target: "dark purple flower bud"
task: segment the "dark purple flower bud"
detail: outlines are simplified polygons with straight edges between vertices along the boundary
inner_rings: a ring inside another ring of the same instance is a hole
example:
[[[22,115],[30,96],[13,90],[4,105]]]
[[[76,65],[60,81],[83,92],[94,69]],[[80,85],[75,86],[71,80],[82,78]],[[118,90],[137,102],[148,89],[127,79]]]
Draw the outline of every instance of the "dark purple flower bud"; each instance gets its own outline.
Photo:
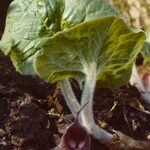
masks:
[[[79,118],[79,114],[85,106],[87,104],[85,104],[81,110],[77,113],[77,116],[74,121],[68,128],[64,134],[61,139],[61,141],[57,148],[57,150],[90,150],[91,146],[91,139],[89,134],[86,130],[80,123]]]

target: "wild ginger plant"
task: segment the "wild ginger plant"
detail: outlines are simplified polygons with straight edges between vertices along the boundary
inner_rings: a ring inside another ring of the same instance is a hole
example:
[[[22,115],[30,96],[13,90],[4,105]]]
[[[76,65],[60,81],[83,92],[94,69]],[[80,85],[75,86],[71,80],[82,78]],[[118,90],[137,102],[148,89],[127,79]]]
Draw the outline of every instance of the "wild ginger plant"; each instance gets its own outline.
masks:
[[[62,93],[63,94],[67,105],[74,116],[75,116],[78,111],[88,102],[87,106],[82,110],[80,119],[81,123],[92,136],[100,140],[111,142],[113,139],[113,135],[97,126],[93,116],[93,101],[94,91],[97,83],[109,88],[112,89],[116,88],[128,82],[131,74],[132,67],[135,62],[137,55],[140,51],[145,39],[145,35],[142,31],[133,29],[128,26],[115,9],[104,0],[25,0],[14,0],[9,7],[7,17],[5,30],[2,39],[0,43],[0,47],[4,53],[10,57],[17,71],[26,75],[38,75],[44,80],[51,83],[59,82]],[[80,104],[73,91],[69,79],[74,78],[80,85],[82,92]]]

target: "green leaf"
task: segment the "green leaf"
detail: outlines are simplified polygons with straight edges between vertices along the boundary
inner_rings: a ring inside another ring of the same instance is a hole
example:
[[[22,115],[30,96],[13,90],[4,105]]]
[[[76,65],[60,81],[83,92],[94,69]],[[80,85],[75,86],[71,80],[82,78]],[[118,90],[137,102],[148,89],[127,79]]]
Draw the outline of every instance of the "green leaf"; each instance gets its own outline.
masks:
[[[131,72],[132,67],[145,39],[145,34],[140,31],[134,31],[129,28],[123,20],[115,17],[108,17],[83,23],[65,31],[59,32],[49,39],[45,45],[40,48],[43,49],[37,58],[34,63],[36,70],[40,77],[50,82],[54,82],[62,80],[69,78],[73,78],[84,79],[86,75],[90,72],[91,66],[96,67],[97,73],[97,79],[101,84],[106,86],[110,88],[114,88],[119,86],[123,84],[129,80]]]
[[[118,15],[115,9],[111,6],[104,0],[45,0],[14,0],[11,4],[9,8],[7,17],[5,30],[4,34],[0,43],[0,47],[5,54],[10,56],[13,63],[17,71],[23,74],[36,74],[33,64],[34,59],[36,59],[36,55],[43,49],[39,48],[52,36],[59,31],[63,30],[67,27],[71,27],[84,22],[107,16]]]
[[[142,49],[142,54],[144,58],[144,65],[150,65],[150,27],[148,28],[147,29],[145,33],[146,33],[146,40]]]
[[[24,74],[34,74],[33,61],[35,58],[38,51],[43,43],[45,43],[49,37],[53,36],[55,32],[59,31],[61,28],[61,17],[64,7],[63,1],[61,0],[16,0],[11,3],[11,4],[8,11],[6,23],[5,31],[0,44],[0,47],[5,54],[10,56],[17,70],[18,71]]]

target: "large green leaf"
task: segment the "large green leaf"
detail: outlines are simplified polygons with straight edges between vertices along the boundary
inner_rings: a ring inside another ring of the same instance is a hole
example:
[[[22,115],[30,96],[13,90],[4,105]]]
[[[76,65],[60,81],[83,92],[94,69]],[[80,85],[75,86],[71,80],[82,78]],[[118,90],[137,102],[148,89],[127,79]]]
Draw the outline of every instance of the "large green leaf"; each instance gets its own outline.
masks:
[[[54,82],[57,81],[72,77],[78,80],[84,79],[85,75],[85,69],[86,71],[93,62],[97,68],[97,78],[102,84],[106,84],[110,87],[114,87],[125,82],[129,77],[132,65],[139,50],[139,48],[142,44],[144,36],[142,32],[135,33],[129,29],[127,25],[121,20],[109,16],[119,16],[116,10],[104,0],[25,0],[14,0],[10,6],[8,12],[5,31],[0,43],[0,47],[5,54],[10,56],[16,68],[16,70],[24,74],[38,74],[43,78],[48,81]]]
[[[95,65],[97,72],[97,80],[102,84],[111,88],[119,86],[123,84],[129,80],[132,66],[135,61],[136,57],[140,50],[145,38],[144,32],[136,32],[131,30],[122,19],[119,19],[115,17],[108,17],[83,23],[65,31],[60,32],[56,34],[51,38],[47,41],[45,45],[41,47],[42,51],[37,58],[34,63],[37,73],[45,80],[50,82],[54,82],[62,80],[68,78],[74,78],[83,79],[88,71],[90,73],[91,65]]]
[[[33,67],[32,62],[35,58],[37,52],[43,43],[56,32],[60,30],[61,28],[61,17],[63,10],[64,5],[62,0],[16,0],[11,3],[11,4],[9,8],[7,16],[6,23],[5,31],[0,44],[0,47],[5,54],[10,56],[17,70],[18,71],[24,74],[34,74],[34,71]]]
[[[14,0],[11,4],[9,8],[7,17],[5,30],[4,34],[0,43],[0,47],[5,54],[10,56],[17,71],[24,74],[36,74],[33,65],[33,61],[36,57],[36,54],[41,50],[40,47],[52,36],[57,32],[63,30],[67,27],[71,27],[80,23],[85,22],[99,18],[107,16],[118,15],[115,9],[111,6],[104,0]]]

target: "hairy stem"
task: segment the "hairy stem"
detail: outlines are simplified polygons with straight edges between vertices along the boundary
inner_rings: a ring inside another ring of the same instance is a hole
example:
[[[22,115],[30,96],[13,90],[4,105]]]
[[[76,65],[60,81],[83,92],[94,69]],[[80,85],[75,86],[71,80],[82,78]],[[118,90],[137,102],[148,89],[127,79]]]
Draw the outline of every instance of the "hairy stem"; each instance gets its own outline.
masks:
[[[113,135],[99,127],[100,126],[96,125],[95,121],[93,125],[92,124],[92,129],[91,133],[94,138],[104,142],[112,142],[113,140]]]
[[[83,91],[81,99],[81,105],[83,105],[88,102],[87,106],[84,109],[81,113],[81,119],[84,126],[91,132],[91,128],[94,122],[93,111],[93,99],[94,91],[96,83],[96,68],[95,64],[91,64],[91,65],[87,71],[86,76],[86,80]]]
[[[87,130],[93,137],[102,141],[112,141],[113,137],[113,135],[102,129],[95,123],[93,113],[93,99],[94,91],[96,84],[96,66],[95,64],[91,64],[91,65],[87,71],[87,76],[83,91],[81,99],[81,106],[77,100],[73,91],[69,80],[65,80],[61,82],[60,83],[60,88],[67,104],[71,112],[74,116],[75,117],[78,111],[87,103],[87,105],[81,112],[81,121],[83,125]]]
[[[131,75],[130,82],[132,85],[136,85],[136,86],[140,91],[144,91],[145,89],[141,79],[139,75],[135,64],[132,69],[132,74]]]
[[[81,100],[81,105],[82,107],[85,103],[89,102],[86,107],[85,107],[81,113],[81,119],[82,123],[84,126],[88,131],[90,133],[97,139],[104,141],[112,141],[113,137],[113,135],[102,129],[97,125],[96,124],[94,120],[93,111],[93,99],[94,91],[96,84],[96,66],[95,64],[91,64],[91,65],[87,71],[87,76],[83,92]]]
[[[81,108],[79,103],[73,91],[69,80],[63,80],[65,81],[61,81],[60,84],[60,88],[63,95],[65,99],[66,103],[69,108],[71,112],[74,117],[76,116],[76,114],[80,109]]]

